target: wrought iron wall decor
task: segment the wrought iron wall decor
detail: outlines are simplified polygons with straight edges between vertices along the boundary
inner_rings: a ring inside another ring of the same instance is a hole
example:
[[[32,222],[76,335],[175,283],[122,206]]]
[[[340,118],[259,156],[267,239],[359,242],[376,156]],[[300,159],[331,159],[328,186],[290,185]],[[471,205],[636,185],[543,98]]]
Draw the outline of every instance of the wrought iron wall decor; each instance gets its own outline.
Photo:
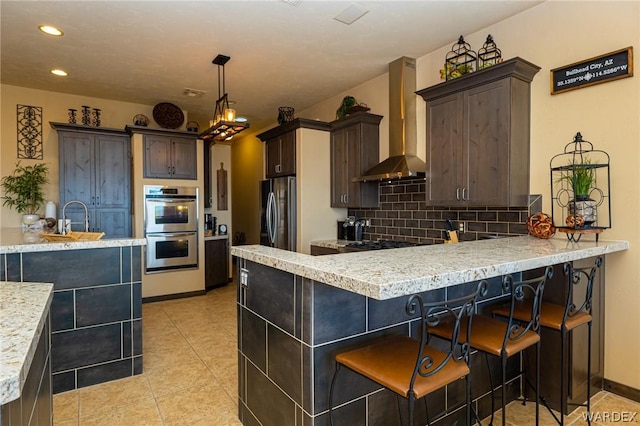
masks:
[[[606,152],[594,149],[592,143],[583,139],[579,131],[575,136],[573,141],[565,146],[563,153],[555,155],[550,161],[551,183],[552,217],[558,231],[566,233],[569,240],[578,242],[582,234],[592,233],[596,235],[596,241],[603,230],[611,227],[611,213],[609,156]]]
[[[17,157],[20,159],[34,159],[43,160],[42,119],[42,107],[23,105],[17,104]]]

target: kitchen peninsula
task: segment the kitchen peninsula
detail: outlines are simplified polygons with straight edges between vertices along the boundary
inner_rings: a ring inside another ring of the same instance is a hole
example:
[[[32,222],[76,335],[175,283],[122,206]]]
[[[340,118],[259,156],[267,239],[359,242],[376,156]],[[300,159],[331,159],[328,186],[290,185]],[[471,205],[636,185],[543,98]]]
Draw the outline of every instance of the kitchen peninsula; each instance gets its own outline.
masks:
[[[516,278],[532,270],[566,262],[593,265],[593,258],[629,249],[627,241],[569,242],[562,236],[543,240],[525,236],[447,245],[435,245],[319,256],[313,256],[261,246],[232,246],[231,254],[239,258],[238,324],[239,370],[239,416],[244,424],[254,424],[255,418],[263,424],[328,424],[328,390],[334,368],[334,356],[340,352],[386,334],[408,334],[411,320],[404,313],[405,296],[425,292],[428,299],[450,299],[465,292],[479,280],[489,280],[489,291],[482,303],[488,303],[502,295],[501,276],[511,273]],[[340,376],[334,403],[336,424],[381,424],[391,424],[397,420],[397,409],[393,394],[354,374],[345,373]],[[429,407],[431,420],[447,415],[445,422],[451,424],[464,416],[464,394],[460,383],[454,383],[436,394]],[[472,393],[481,415],[486,415],[489,395],[487,380],[476,380]],[[510,377],[515,377],[518,367],[513,361],[508,368]],[[555,266],[555,275],[562,283],[562,267]],[[472,367],[485,364],[477,355],[472,361]],[[517,390],[513,385],[507,392],[512,399]],[[604,286],[602,270],[599,286]]]
[[[51,367],[53,392],[56,393],[142,373],[141,277],[142,273],[142,246],[146,243],[144,239],[121,238],[92,241],[50,242],[37,238],[37,234],[24,233],[19,229],[2,229],[0,243],[0,281],[15,282],[38,282],[53,283],[53,296],[51,304]]]

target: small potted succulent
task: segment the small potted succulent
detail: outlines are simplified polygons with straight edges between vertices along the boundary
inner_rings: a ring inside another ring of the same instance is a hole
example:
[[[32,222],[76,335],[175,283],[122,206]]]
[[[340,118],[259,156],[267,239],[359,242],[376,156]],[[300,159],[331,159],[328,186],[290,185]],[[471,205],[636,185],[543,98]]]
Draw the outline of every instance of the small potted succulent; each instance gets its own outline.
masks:
[[[19,213],[23,213],[23,224],[29,224],[34,222],[39,219],[38,211],[44,203],[43,191],[42,187],[47,181],[48,168],[46,164],[41,163],[30,166],[22,166],[18,160],[15,169],[11,175],[4,176],[1,181],[1,185],[3,190],[3,206],[7,206],[14,209]]]
[[[590,198],[590,193],[594,187],[595,183],[595,171],[588,158],[584,158],[581,163],[570,164],[559,180],[564,181],[568,184],[573,193],[573,199],[569,201],[569,215],[581,215],[585,225],[590,225],[596,221],[596,202]]]

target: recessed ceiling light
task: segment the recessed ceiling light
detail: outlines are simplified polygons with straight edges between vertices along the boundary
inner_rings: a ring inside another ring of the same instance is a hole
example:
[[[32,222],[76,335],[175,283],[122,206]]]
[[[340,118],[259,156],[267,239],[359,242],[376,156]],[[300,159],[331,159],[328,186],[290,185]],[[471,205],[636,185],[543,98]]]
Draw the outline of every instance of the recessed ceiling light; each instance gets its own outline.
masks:
[[[42,25],[38,26],[39,30],[47,34],[55,36],[62,36],[64,33],[59,29],[55,27],[48,25]]]
[[[366,8],[355,3],[352,3],[345,9],[340,13],[334,17],[334,19],[345,24],[349,25],[356,21],[370,11]]]
[[[247,118],[243,117],[236,117],[235,121],[238,122],[247,122]]]
[[[58,69],[52,69],[50,72],[55,75],[58,76],[67,76],[68,74],[64,70]]]

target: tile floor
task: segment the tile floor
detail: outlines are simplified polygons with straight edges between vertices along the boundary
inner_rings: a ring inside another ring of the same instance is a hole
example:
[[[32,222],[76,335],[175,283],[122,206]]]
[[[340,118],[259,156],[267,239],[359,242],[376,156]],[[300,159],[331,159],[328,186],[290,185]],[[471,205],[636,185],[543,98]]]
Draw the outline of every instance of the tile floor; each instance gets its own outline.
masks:
[[[212,291],[203,296],[143,304],[144,374],[128,378],[54,395],[54,424],[63,426],[78,425],[86,426],[93,425],[115,426],[190,425],[215,426],[240,425],[237,415],[237,374],[235,285],[231,284]],[[603,391],[592,397],[592,410],[595,415],[609,413],[636,413],[633,424],[640,424],[640,404]],[[534,405],[514,402],[507,407],[508,425],[523,426],[534,425]],[[586,424],[582,416],[584,409],[579,409],[567,418],[566,425]],[[541,407],[541,425],[553,425],[554,421],[548,412]],[[591,422],[595,426],[616,424],[620,422]],[[494,424],[500,424],[499,414]]]

